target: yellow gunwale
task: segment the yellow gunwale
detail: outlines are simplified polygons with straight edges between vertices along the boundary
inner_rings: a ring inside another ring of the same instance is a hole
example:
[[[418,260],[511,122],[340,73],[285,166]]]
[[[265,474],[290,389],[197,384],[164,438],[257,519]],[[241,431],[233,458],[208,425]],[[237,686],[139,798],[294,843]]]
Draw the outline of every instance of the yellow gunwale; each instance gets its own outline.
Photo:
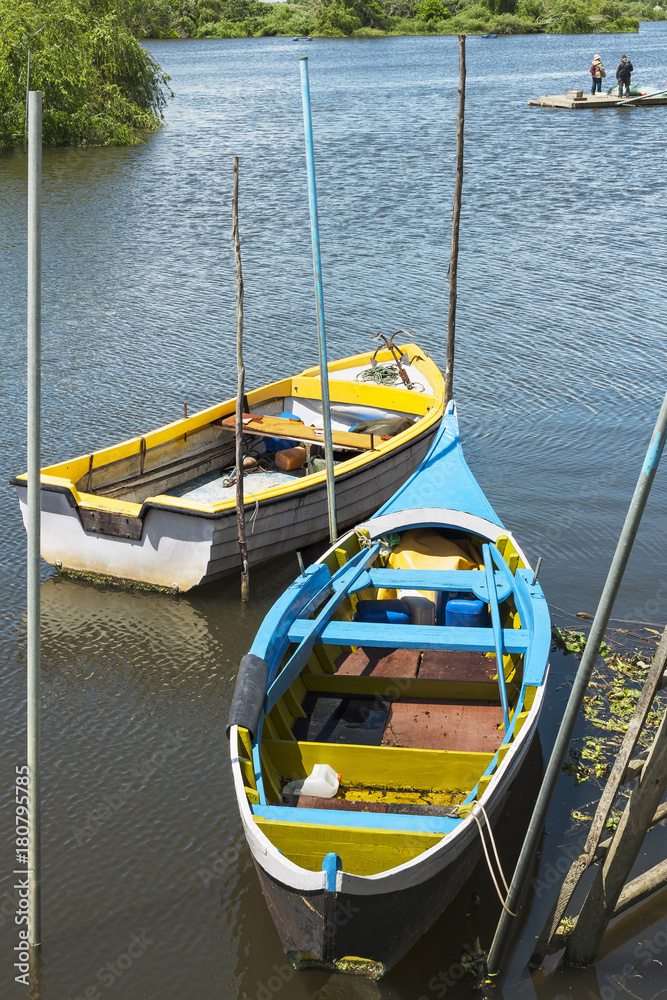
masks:
[[[433,393],[410,393],[403,387],[384,388],[354,381],[331,378],[337,371],[370,362],[371,351],[329,363],[331,399],[336,400],[345,394],[344,389],[353,387],[376,405],[380,402],[372,397],[381,396],[381,402],[388,409],[418,411],[423,408],[424,413],[410,428],[386,442],[380,442],[372,452],[365,452],[337,465],[334,476],[345,476],[399,449],[438,423],[444,412],[444,379],[436,364],[415,343],[401,345],[399,349],[411,355],[410,363],[421,372],[433,388]],[[91,453],[41,469],[40,484],[67,490],[79,507],[89,510],[112,512],[137,517],[145,504],[158,504],[162,508],[172,508],[174,512],[216,515],[235,509],[234,497],[213,505],[160,494],[147,497],[141,504],[79,491],[75,485],[88,471]],[[236,402],[233,398],[157,429],[143,436],[138,436],[92,453],[93,470],[138,453],[144,440],[146,451],[192,432],[234,411]],[[249,404],[257,404],[268,398],[293,395],[314,399],[319,399],[319,367],[312,367],[292,377],[281,379],[247,393]],[[261,491],[248,498],[247,505],[251,506],[266,499],[277,499],[317,487],[326,481],[325,471],[286,484]],[[376,355],[379,362],[392,361],[392,354],[385,349]],[[16,481],[27,481],[27,473],[16,476]],[[411,400],[411,407],[406,407],[406,395]],[[423,407],[414,405],[423,402]]]

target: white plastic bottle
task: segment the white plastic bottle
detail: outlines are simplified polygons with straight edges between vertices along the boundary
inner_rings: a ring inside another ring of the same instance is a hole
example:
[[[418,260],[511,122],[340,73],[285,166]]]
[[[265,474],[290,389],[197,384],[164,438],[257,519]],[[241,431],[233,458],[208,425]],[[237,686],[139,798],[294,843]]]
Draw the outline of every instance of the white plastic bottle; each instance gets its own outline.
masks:
[[[325,798],[335,797],[339,787],[340,777],[330,765],[324,764],[315,764],[311,773],[304,779],[292,781],[286,784],[283,789],[283,794],[300,795],[308,795]]]

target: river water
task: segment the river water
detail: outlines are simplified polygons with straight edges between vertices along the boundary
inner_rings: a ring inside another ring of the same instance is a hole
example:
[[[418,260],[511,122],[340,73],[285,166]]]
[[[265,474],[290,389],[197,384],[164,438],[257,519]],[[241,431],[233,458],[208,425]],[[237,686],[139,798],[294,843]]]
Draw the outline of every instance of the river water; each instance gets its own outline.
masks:
[[[330,358],[366,349],[375,333],[406,329],[444,368],[458,71],[456,38],[208,40],[149,43],[175,90],[161,131],[132,149],[45,150],[44,164],[43,458],[50,463],[145,431],[234,393],[235,286],[230,211],[233,154],[241,156],[241,234],[244,259],[247,369],[252,386],[315,363],[315,327],[298,57],[309,55]],[[593,612],[666,385],[665,236],[667,110],[633,109],[567,113],[527,107],[529,98],[589,85],[588,67],[596,50],[610,71],[627,51],[641,84],[661,84],[667,73],[667,24],[652,24],[634,36],[469,38],[464,203],[462,215],[455,389],[467,459],[489,499],[532,557],[545,556],[541,579],[556,620],[570,625],[575,611]],[[217,1000],[270,997],[422,1000],[470,993],[458,979],[460,950],[480,932],[487,948],[498,907],[484,871],[455,909],[379,984],[315,972],[289,976],[245,846],[231,790],[224,725],[235,669],[266,609],[297,572],[294,558],[253,573],[253,603],[242,609],[235,579],[183,596],[150,594],[62,579],[43,566],[43,684],[44,996],[51,1000],[103,997]],[[24,762],[25,540],[9,476],[25,469],[25,157],[18,153],[0,157],[3,516],[0,526],[2,611],[0,621],[3,694],[0,949],[2,997],[24,993],[13,980],[13,769]],[[525,961],[553,897],[552,872],[575,839],[568,811],[596,794],[563,776],[549,819],[533,913],[504,989],[506,997],[652,997],[667,989],[664,897],[608,935],[596,970],[529,977]],[[614,616],[662,625],[667,618],[666,520],[667,477],[659,471]],[[556,654],[541,731],[545,752],[550,747],[574,665]],[[649,860],[665,855],[664,831],[657,828],[648,844]]]

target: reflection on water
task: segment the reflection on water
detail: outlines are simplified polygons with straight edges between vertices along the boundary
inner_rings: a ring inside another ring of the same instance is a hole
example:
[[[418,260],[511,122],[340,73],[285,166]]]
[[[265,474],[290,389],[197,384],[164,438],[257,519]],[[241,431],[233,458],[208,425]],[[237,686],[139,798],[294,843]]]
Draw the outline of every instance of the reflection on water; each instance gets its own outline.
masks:
[[[298,570],[292,557],[252,574],[253,602],[241,609],[236,580],[186,595],[159,595],[57,578],[43,566],[44,996],[52,1000],[94,995],[208,1000],[285,998],[418,1000],[469,995],[469,982],[456,978],[462,946],[480,932],[487,947],[498,908],[483,868],[449,912],[383,982],[376,984],[313,972],[286,977],[283,957],[239,825],[228,773],[224,724],[236,668],[266,610]],[[665,112],[653,108],[571,115],[526,107],[528,98],[585,81],[593,50],[590,37],[468,39],[466,146],[455,383],[466,456],[490,500],[532,556],[545,555],[541,581],[551,603],[567,612],[593,611],[665,387]],[[241,155],[241,232],[246,290],[246,365],[251,386],[314,363],[315,325],[298,68],[303,46],[288,39],[151,42],[176,91],[164,129],[135,149],[44,150],[43,458],[46,464],[161,425],[235,392],[235,276],[231,238],[231,156]],[[331,358],[365,349],[375,333],[405,328],[443,366],[446,336],[447,284],[458,74],[455,37],[309,42],[329,348]],[[544,874],[578,838],[568,811],[586,807],[594,792],[563,776],[549,821],[531,919],[504,992],[509,997],[622,997],[625,989],[646,1000],[664,988],[661,902],[625,917],[608,937],[594,975],[565,970],[529,978],[524,965],[554,896]],[[15,153],[0,157],[1,326],[4,481],[25,467],[25,158]],[[5,709],[0,756],[5,790],[24,757],[24,535],[12,489],[1,484],[4,516],[0,521],[0,649]],[[667,487],[659,472],[617,606],[617,617],[662,622],[667,616],[664,534]],[[667,26],[654,23],[633,37],[596,36],[595,49],[610,62],[628,45],[641,83],[661,82],[667,49]],[[547,753],[567,695],[571,661],[556,655],[540,732]],[[5,810],[0,845],[3,892],[11,890],[11,815]],[[10,984],[14,928],[0,922],[0,982]],[[647,842],[645,863],[661,860],[663,831],[657,828]],[[646,939],[658,948],[647,966],[635,953]],[[612,986],[628,963],[642,974]]]

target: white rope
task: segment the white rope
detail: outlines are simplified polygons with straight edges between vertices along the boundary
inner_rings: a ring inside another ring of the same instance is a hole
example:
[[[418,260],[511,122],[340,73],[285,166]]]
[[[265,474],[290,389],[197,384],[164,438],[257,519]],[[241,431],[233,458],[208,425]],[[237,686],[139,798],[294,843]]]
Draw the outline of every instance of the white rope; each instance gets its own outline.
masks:
[[[492,866],[485,840],[483,829],[475,810],[477,806],[481,809],[487,828],[497,864],[506,892],[509,891],[507,883],[500,862],[497,849],[489,821],[483,806],[476,801],[471,809],[471,813],[477,825],[488,869],[495,887],[497,894],[502,906],[509,916],[515,917],[517,915],[511,912],[505,903]]]

